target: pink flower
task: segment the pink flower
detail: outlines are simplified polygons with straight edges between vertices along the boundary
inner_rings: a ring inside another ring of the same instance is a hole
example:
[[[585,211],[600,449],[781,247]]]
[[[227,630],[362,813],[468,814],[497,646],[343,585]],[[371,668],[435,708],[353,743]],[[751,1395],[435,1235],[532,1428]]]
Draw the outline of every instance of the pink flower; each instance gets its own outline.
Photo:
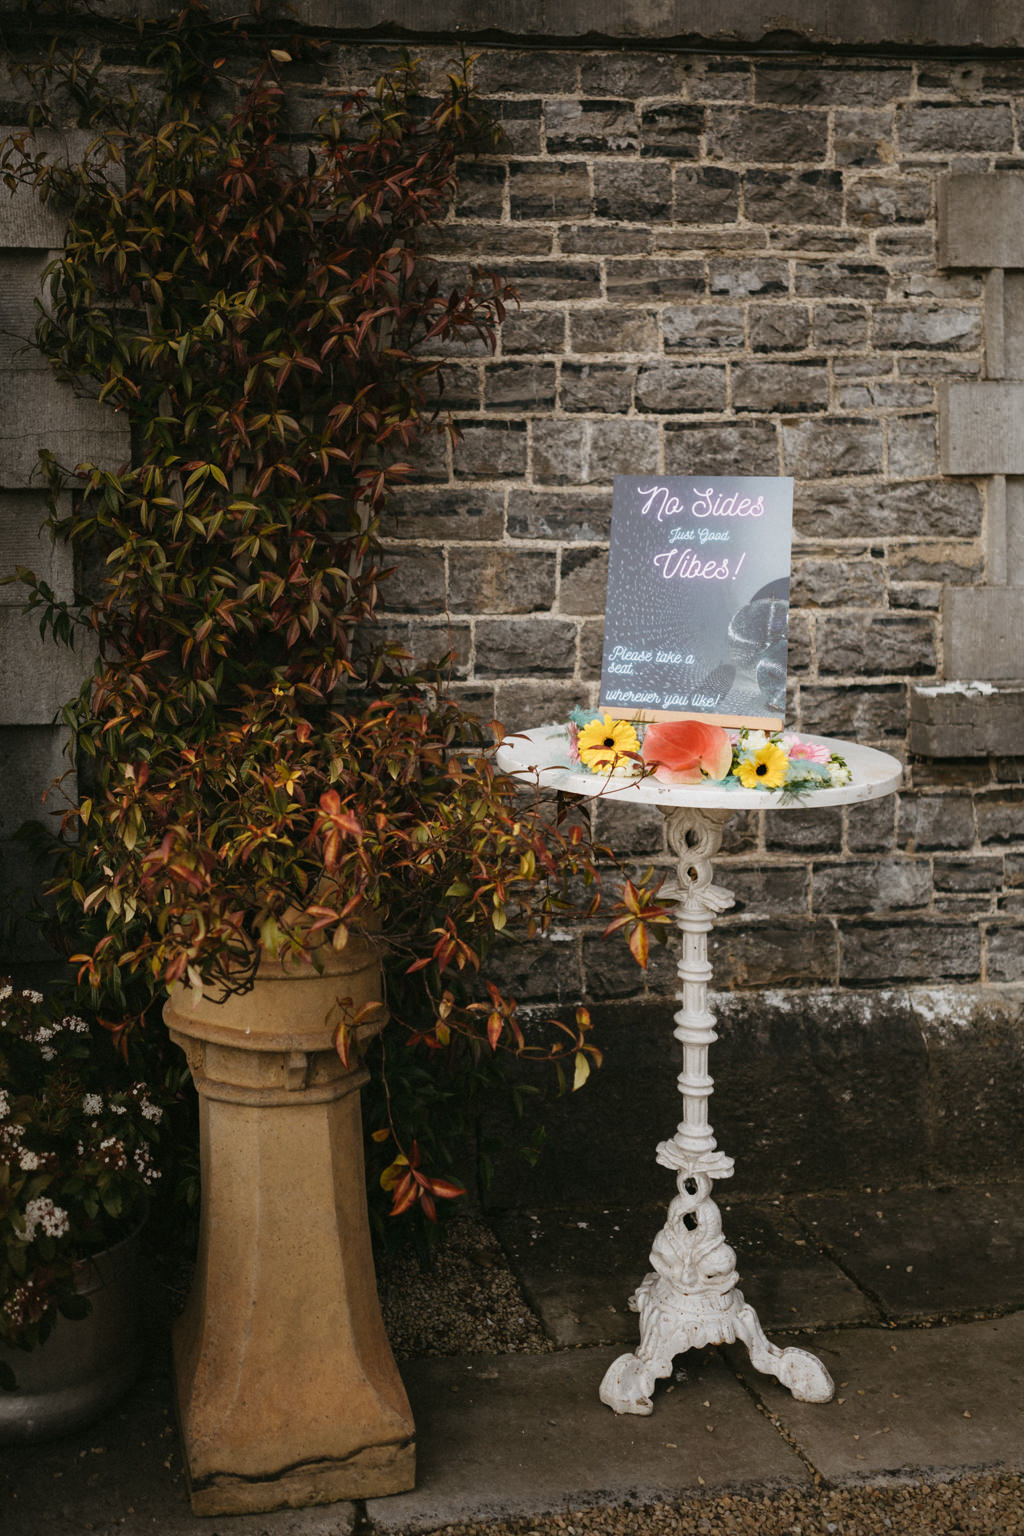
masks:
[[[654,769],[654,775],[659,781],[669,784],[696,784],[706,779],[723,780],[730,771],[734,751],[726,730],[697,720],[655,722],[647,728],[642,750],[643,761]]]
[[[825,745],[811,743],[794,736],[783,736],[781,743],[782,749],[791,760],[802,759],[826,766],[830,758],[829,750]]]

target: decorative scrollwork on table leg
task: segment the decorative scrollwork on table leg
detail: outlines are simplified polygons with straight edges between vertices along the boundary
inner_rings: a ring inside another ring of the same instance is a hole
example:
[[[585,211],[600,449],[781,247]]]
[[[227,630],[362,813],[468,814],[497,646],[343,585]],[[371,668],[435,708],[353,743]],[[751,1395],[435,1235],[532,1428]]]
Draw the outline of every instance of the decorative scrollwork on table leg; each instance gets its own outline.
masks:
[[[734,1161],[718,1150],[707,1110],[714,1083],[708,1072],[708,1049],[717,1037],[706,993],[711,974],[706,940],[715,916],[732,905],[732,894],[712,882],[712,865],[729,812],[677,807],[666,811],[669,843],[677,857],[677,884],[669,893],[676,904],[674,918],[681,936],[678,970],[682,1006],[675,1016],[675,1036],[683,1046],[683,1069],[677,1080],[683,1103],[683,1117],[673,1137],[657,1146],[657,1162],[676,1171],[678,1192],[669,1205],[666,1223],[654,1240],[650,1256],[652,1269],[629,1302],[639,1314],[641,1341],[635,1353],[621,1356],[608,1368],[600,1388],[600,1399],[618,1413],[651,1414],[654,1382],[670,1374],[674,1357],[689,1349],[742,1340],[756,1369],[774,1375],[802,1401],[828,1401],[834,1389],[827,1371],[815,1357],[800,1349],[779,1349],[766,1339],[756,1314],[737,1287],[735,1255],[723,1236],[721,1214],[711,1194],[714,1181],[732,1175]]]

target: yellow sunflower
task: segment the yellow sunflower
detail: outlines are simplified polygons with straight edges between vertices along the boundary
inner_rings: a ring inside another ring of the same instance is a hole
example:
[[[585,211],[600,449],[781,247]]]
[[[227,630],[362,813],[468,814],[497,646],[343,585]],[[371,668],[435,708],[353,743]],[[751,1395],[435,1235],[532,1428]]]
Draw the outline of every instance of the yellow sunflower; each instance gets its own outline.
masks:
[[[606,714],[602,719],[592,721],[580,730],[578,738],[578,749],[581,762],[591,771],[610,773],[622,768],[630,768],[633,764],[628,754],[639,754],[640,746],[635,729],[629,721],[616,720]]]
[[[741,762],[737,767],[736,772],[744,788],[753,788],[775,789],[784,785],[789,765],[789,757],[776,743],[768,742],[756,752],[752,758]]]

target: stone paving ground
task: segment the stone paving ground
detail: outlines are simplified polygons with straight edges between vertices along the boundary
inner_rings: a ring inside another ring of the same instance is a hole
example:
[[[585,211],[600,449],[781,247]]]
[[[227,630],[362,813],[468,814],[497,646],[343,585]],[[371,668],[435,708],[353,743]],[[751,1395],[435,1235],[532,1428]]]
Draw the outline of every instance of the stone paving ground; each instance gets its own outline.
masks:
[[[723,1207],[726,1235],[738,1252],[744,1292],[775,1341],[809,1343],[834,1375],[838,1394],[827,1406],[796,1403],[775,1381],[753,1372],[740,1346],[678,1357],[674,1379],[660,1385],[652,1417],[616,1416],[598,1402],[597,1389],[607,1363],[637,1338],[626,1298],[643,1273],[660,1210],[511,1213],[460,1222],[434,1276],[417,1279],[399,1265],[383,1282],[388,1320],[418,1423],[418,1478],[415,1492],[383,1499],[257,1516],[199,1518],[190,1513],[176,1444],[165,1346],[129,1397],[91,1430],[47,1446],[9,1449],[0,1456],[0,1528],[5,1536],[392,1536],[434,1531],[600,1536],[629,1531],[651,1536],[860,1536],[1024,1533],[1024,1182],[967,1188],[880,1190]]]

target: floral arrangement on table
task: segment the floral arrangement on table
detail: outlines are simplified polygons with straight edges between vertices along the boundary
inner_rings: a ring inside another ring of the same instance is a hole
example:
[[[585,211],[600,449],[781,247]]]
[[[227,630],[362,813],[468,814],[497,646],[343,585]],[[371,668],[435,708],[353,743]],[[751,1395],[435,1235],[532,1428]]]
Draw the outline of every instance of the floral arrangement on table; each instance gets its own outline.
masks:
[[[601,776],[638,777],[649,775],[668,785],[715,784],[770,791],[779,790],[795,796],[850,783],[852,773],[844,758],[823,745],[806,740],[793,733],[743,728],[732,730],[697,720],[647,722],[617,719],[606,712],[577,709],[571,713],[568,726],[569,758],[572,765]]]
[[[82,1317],[89,1307],[75,1286],[82,1262],[136,1230],[146,1213],[150,1188],[161,1175],[154,1156],[164,1112],[155,1091],[133,1078],[103,1028],[48,1005],[37,991],[19,990],[0,977],[0,1343],[28,1350],[45,1339],[61,1315]],[[0,1386],[11,1388],[15,1380],[9,1364],[0,1358]]]

